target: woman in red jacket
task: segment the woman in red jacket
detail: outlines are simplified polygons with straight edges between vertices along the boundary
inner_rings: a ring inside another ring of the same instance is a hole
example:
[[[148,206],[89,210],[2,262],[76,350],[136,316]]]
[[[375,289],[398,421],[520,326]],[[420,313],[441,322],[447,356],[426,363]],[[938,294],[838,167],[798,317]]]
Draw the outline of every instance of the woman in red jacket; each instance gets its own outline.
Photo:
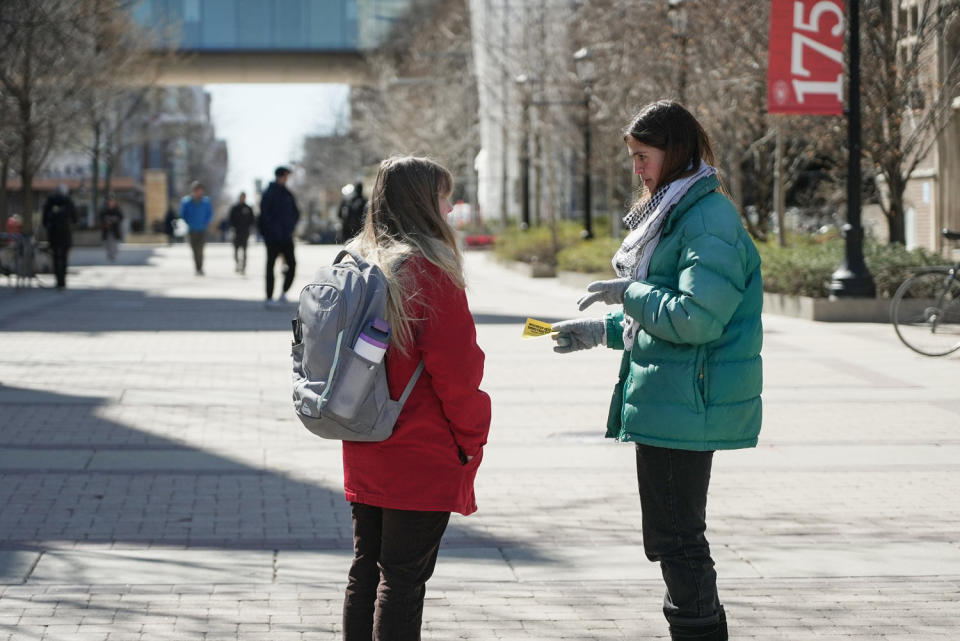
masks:
[[[454,180],[449,171],[426,158],[393,157],[381,163],[362,230],[347,246],[380,266],[388,280],[387,320],[394,336],[386,355],[386,371],[392,397],[398,398],[421,359],[426,366],[400,414],[391,437],[381,442],[343,442],[345,494],[352,505],[355,557],[348,576],[343,619],[345,641],[419,640],[426,581],[432,576],[440,542],[452,511],[468,515],[476,510],[473,484],[490,425],[490,399],[480,388],[485,357],[476,342],[475,326],[467,304],[461,258],[452,228],[446,222]]]

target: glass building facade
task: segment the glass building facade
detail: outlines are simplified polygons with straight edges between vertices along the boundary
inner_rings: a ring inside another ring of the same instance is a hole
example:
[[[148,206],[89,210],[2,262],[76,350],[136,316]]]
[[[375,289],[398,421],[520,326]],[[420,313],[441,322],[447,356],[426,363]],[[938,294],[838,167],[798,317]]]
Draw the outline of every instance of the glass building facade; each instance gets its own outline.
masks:
[[[166,43],[182,51],[212,52],[219,51],[277,51],[346,52],[370,49],[382,42],[397,19],[410,9],[411,0],[140,0],[133,9],[136,20],[142,25],[156,30]]]

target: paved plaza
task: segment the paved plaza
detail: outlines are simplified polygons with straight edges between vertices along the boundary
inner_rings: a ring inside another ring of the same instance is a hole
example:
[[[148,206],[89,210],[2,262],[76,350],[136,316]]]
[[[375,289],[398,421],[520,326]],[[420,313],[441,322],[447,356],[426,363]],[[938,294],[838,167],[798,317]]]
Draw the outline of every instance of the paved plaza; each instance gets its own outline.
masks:
[[[350,512],[343,498],[340,445],[313,437],[295,419],[290,398],[290,306],[270,310],[263,305],[262,245],[253,246],[247,276],[234,274],[230,246],[207,245],[207,277],[194,277],[188,246],[124,247],[117,264],[106,264],[99,249],[75,249],[67,291],[11,289],[0,280],[0,641],[230,640],[339,640],[342,593],[351,556]],[[764,425],[758,449],[717,453],[710,493],[708,528],[733,640],[850,641],[956,640],[960,635],[960,356],[924,358],[902,347],[887,324],[821,324],[767,315],[765,321]],[[581,288],[552,279],[533,279],[497,264],[482,252],[467,255],[470,304],[487,361],[483,387],[493,399],[493,425],[477,485],[478,514],[452,517],[425,605],[424,639],[442,640],[667,640],[659,569],[644,558],[632,446],[602,439],[618,354],[610,349],[558,356],[547,339],[520,340],[526,316],[552,321],[574,316]],[[337,247],[299,245],[296,293],[316,268],[331,261]]]

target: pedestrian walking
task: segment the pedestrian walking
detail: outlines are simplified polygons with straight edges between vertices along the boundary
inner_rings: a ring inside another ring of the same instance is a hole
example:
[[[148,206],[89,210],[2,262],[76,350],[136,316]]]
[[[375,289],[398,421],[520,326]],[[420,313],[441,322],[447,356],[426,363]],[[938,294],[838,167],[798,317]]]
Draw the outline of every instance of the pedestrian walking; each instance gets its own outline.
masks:
[[[122,236],[122,223],[124,216],[114,196],[109,196],[106,204],[100,213],[101,233],[108,261],[115,262],[118,251],[118,246]]]
[[[174,244],[175,240],[176,221],[178,220],[177,212],[172,207],[168,207],[164,220],[164,232],[167,237],[168,245]]]
[[[761,424],[761,320],[762,288],[759,256],[732,203],[721,192],[710,142],[699,122],[681,105],[663,100],[643,108],[623,133],[635,172],[643,181],[644,193],[623,220],[630,232],[612,260],[618,279],[592,282],[579,302],[580,311],[599,301],[617,307],[603,318],[568,320],[554,325],[557,352],[565,353],[601,345],[624,351],[607,423],[606,437],[635,443],[645,554],[649,560],[659,562],[666,587],[663,608],[672,640],[727,641],[726,615],[717,594],[715,566],[705,534],[706,503],[714,450],[755,447]]]
[[[358,181],[343,195],[338,212],[338,216],[341,220],[341,228],[342,242],[346,243],[362,229],[367,202],[363,195],[363,183]]]
[[[233,230],[233,241],[235,264],[235,271],[241,274],[245,273],[249,235],[255,221],[255,216],[251,207],[246,204],[246,192],[240,192],[238,202],[231,207],[228,218],[229,225]]]
[[[203,269],[204,247],[206,240],[207,230],[213,217],[212,206],[209,198],[205,194],[204,186],[199,182],[194,181],[191,186],[191,195],[183,198],[181,202],[180,216],[187,224],[189,231],[189,239],[195,265],[196,275],[200,276],[204,275]]]
[[[381,442],[343,442],[344,491],[352,506],[355,557],[349,572],[343,611],[344,641],[420,640],[425,586],[435,567],[438,549],[452,511],[467,515],[477,511],[473,486],[490,425],[490,398],[479,389],[485,357],[476,342],[475,325],[467,304],[461,258],[453,231],[444,218],[451,208],[452,175],[444,168],[425,158],[395,157],[382,162],[372,192],[371,209],[360,234],[347,246],[381,268],[388,281],[387,320],[394,334],[385,359],[391,398],[398,398],[422,358],[424,369],[400,414],[391,437]]]
[[[287,303],[286,294],[293,282],[295,275],[296,261],[294,253],[293,234],[300,214],[294,197],[286,185],[291,170],[282,166],[275,169],[275,181],[271,182],[262,195],[259,228],[267,249],[266,272],[266,306],[274,305],[273,296],[275,283],[274,266],[278,257],[282,255],[284,262],[284,277],[281,294],[276,302]]]
[[[77,222],[77,211],[66,186],[62,184],[45,201],[42,212],[42,222],[51,251],[55,276],[58,290],[66,289],[66,276],[69,252],[72,245],[72,228]]]

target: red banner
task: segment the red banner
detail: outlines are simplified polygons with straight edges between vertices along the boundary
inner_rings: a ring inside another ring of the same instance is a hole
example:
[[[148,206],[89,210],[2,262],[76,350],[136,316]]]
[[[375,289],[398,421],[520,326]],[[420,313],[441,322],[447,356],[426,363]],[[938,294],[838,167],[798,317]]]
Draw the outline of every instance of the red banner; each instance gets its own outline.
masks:
[[[845,27],[844,0],[771,0],[768,75],[768,113],[777,113],[838,115],[843,113],[843,48]]]

